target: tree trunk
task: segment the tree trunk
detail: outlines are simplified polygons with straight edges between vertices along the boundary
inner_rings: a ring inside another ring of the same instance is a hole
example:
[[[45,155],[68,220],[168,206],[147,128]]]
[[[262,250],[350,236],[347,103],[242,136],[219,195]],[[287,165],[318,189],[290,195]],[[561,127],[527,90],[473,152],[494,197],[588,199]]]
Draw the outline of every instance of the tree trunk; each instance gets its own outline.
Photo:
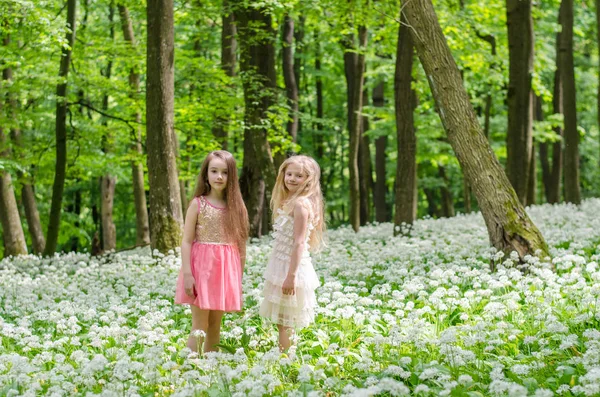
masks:
[[[116,246],[116,227],[113,220],[113,207],[116,184],[116,177],[107,172],[100,179],[102,232],[102,237],[103,251],[115,250]],[[103,138],[103,152],[106,154],[113,151],[112,141],[114,139],[108,127],[108,121],[105,119],[103,123],[106,132]],[[114,41],[114,5],[111,0],[109,7],[109,13],[110,35],[111,41]],[[107,86],[110,86],[110,82],[112,67],[112,58],[108,62],[104,75],[107,80]],[[106,113],[108,109],[109,94],[104,94],[102,108]]]
[[[150,188],[150,232],[152,248],[165,252],[180,245],[183,221],[175,153],[175,135],[173,131],[174,93],[174,47],[173,0],[149,0],[147,8],[147,71],[146,94],[147,98],[146,117],[147,136],[146,143],[148,154],[147,162]]]
[[[221,49],[221,68],[227,76],[234,77],[236,73],[236,51],[237,47],[236,32],[236,28],[234,14],[229,0],[223,0],[222,11]],[[216,118],[212,131],[213,135],[220,144],[223,150],[228,150],[228,134],[230,119],[227,115],[219,114]]]
[[[487,93],[485,102],[484,119],[484,131],[485,135],[489,140],[490,134],[490,124],[492,104],[492,85],[488,83],[487,88],[488,93]],[[477,31],[477,36],[481,39],[489,43],[491,47],[491,55],[495,60],[496,54],[496,40],[494,36],[490,34],[482,35]],[[490,66],[492,70],[496,68],[496,63],[494,60]],[[470,212],[470,195],[468,196],[469,208],[466,212]],[[465,204],[467,201],[465,199]]]
[[[507,254],[516,250],[522,261],[526,255],[533,255],[540,249],[543,257],[548,255],[548,248],[540,232],[529,218],[482,131],[466,91],[462,84],[460,73],[447,44],[433,7],[431,0],[411,0],[403,3],[403,7],[418,54],[424,69],[449,141],[475,194],[487,227],[491,244],[497,249]]]
[[[507,159],[507,172],[510,180],[522,204],[526,204],[532,145],[532,91],[531,87],[533,68],[533,24],[531,14],[531,0],[506,0],[509,49],[509,84],[507,97],[508,103]]]
[[[345,49],[344,58],[344,67],[346,72],[348,104],[349,151],[348,155],[350,202],[350,207],[349,220],[355,232],[359,231],[360,223],[360,195],[359,172],[359,146],[361,139],[361,122],[363,81],[365,58],[364,52],[357,52],[354,43],[354,36],[351,35],[345,38],[344,45]],[[363,51],[367,43],[367,30],[365,26],[359,26],[358,51]]]
[[[428,205],[428,215],[434,218],[439,218],[441,215],[436,203],[437,202],[435,192],[433,189],[429,188],[423,188],[427,201]],[[397,232],[402,232],[402,230],[401,230]]]
[[[374,181],[373,183],[370,145],[370,140],[365,134],[369,129],[369,124],[368,117],[364,116],[361,116],[361,140],[359,146],[359,177],[360,199],[360,225],[363,226],[371,221],[371,193],[373,189]],[[363,89],[363,96],[362,100],[363,106],[368,103],[368,95],[367,91]]]
[[[375,148],[376,152],[375,157],[375,167],[376,179],[374,193],[374,202],[377,222],[385,222],[389,221],[386,200],[387,191],[386,176],[386,161],[387,135],[382,135],[375,140]],[[384,81],[381,81],[374,87],[372,97],[373,107],[381,108],[385,106],[384,94],[385,90]]]
[[[395,71],[395,85],[394,83],[396,124],[397,134],[397,156],[395,198],[394,235],[401,233],[408,232],[410,228],[408,230],[401,228],[402,224],[412,225],[416,217],[417,202],[416,198],[417,180],[416,147],[416,139],[413,114],[416,103],[416,95],[411,86],[414,48],[413,39],[409,31],[405,15],[401,15],[402,21],[399,26]]]
[[[272,16],[264,8],[244,8],[240,7],[236,9],[235,17],[238,24],[241,54],[240,61],[240,67],[243,74],[243,84],[245,104],[244,156],[242,172],[240,180],[242,192],[248,211],[251,236],[259,237],[268,231],[262,229],[263,212],[268,210],[268,204],[275,181],[276,173],[270,148],[267,138],[267,130],[263,123],[268,117],[268,111],[274,100],[274,90],[276,85],[275,64],[275,52],[273,44],[275,35],[272,25]]]
[[[296,142],[298,127],[298,88],[295,74],[294,63],[293,38],[294,38],[294,21],[287,13],[284,18],[282,41],[283,74],[285,83],[287,100],[290,111],[288,116],[287,129],[288,134],[292,137],[292,141]]]
[[[443,216],[448,218],[455,216],[454,206],[453,201],[453,197],[451,191],[449,187],[449,181],[446,172],[445,167],[441,165],[438,165],[438,174],[442,181],[442,185],[440,189],[442,200],[442,212]]]
[[[4,256],[27,254],[27,248],[23,230],[15,196],[11,175],[4,170],[0,170],[0,222],[2,226],[5,252],[4,250]],[[5,133],[0,126],[0,151],[6,144]],[[8,157],[8,150],[0,152],[0,157]]]
[[[136,213],[136,245],[149,245],[150,239],[147,205],[144,182],[144,171],[142,161],[143,157],[143,153],[141,141],[141,132],[139,126],[135,132],[134,141],[132,145],[132,149],[137,158],[131,162],[134,197]],[[128,10],[125,6],[119,5],[118,7],[125,41],[135,50],[136,44],[132,23]],[[135,67],[132,67],[129,74],[129,81],[131,92],[130,96],[135,99],[139,98],[140,90],[140,76]],[[138,127],[141,122],[141,113],[137,109],[134,115]]]
[[[597,42],[600,53],[600,0],[596,0],[595,5],[596,3],[596,19],[597,25],[596,23]],[[599,61],[598,79],[597,96],[597,118],[599,129],[600,127],[600,58]],[[600,143],[599,141],[598,165],[600,168]],[[599,136],[600,139],[600,133]]]
[[[464,207],[465,213],[469,213],[472,211],[471,192],[471,188],[466,178],[463,173],[463,193]]]
[[[321,56],[320,45],[317,32],[315,32],[315,68],[316,72],[315,79],[316,101],[316,119],[317,117],[316,128],[317,132],[313,135],[316,137],[315,148],[318,160],[322,161],[324,157],[324,145],[323,126],[322,121],[324,116],[323,99],[323,84],[321,74]],[[323,170],[321,170],[322,174]]]
[[[55,123],[56,143],[56,162],[50,214],[44,255],[49,256],[54,254],[56,250],[59,233],[60,221],[66,173],[67,159],[67,145],[66,126],[67,104],[67,82],[71,60],[72,50],[75,42],[76,22],[76,0],[67,0],[67,27],[66,42],[69,46],[63,46],[60,64],[59,76],[61,81],[57,86],[56,97],[56,119]]]
[[[579,157],[579,133],[577,127],[576,100],[576,93],[574,67],[573,52],[573,0],[562,0],[561,7],[561,14],[563,18],[560,20],[562,26],[560,47],[561,59],[562,63],[561,68],[561,79],[563,96],[564,116],[564,135],[565,139],[564,168],[564,183],[565,201],[571,203],[577,204],[581,203],[580,180]]]

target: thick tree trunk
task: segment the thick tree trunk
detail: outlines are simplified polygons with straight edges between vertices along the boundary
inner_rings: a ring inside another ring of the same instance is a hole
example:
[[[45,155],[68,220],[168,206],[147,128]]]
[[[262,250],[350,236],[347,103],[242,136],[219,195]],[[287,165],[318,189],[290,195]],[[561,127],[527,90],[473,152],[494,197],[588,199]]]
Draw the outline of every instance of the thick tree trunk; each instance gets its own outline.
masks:
[[[565,201],[571,203],[579,204],[581,202],[580,181],[579,150],[579,133],[577,129],[576,98],[575,76],[574,71],[573,48],[573,0],[562,0],[561,7],[561,12],[562,18],[560,22],[562,27],[561,34],[560,50],[562,63],[561,68],[561,80],[563,93],[565,149],[564,158],[564,185]]]
[[[355,232],[359,231],[360,223],[360,194],[359,171],[359,147],[361,139],[361,123],[363,80],[365,61],[365,56],[362,52],[366,46],[367,42],[367,30],[365,26],[359,26],[358,50],[355,48],[353,35],[346,37],[344,44],[345,49],[344,58],[344,64],[347,82],[349,146],[348,159],[349,175],[350,207],[349,220]]]
[[[397,161],[396,172],[394,234],[403,233],[411,229],[400,228],[402,224],[412,225],[416,217],[417,201],[417,178],[416,149],[416,139],[413,114],[416,103],[415,93],[411,86],[414,48],[413,39],[410,33],[410,28],[407,24],[406,17],[402,15],[402,22],[399,27],[395,71],[395,85],[394,83],[396,124],[397,134]]]
[[[148,172],[150,189],[150,232],[152,248],[165,252],[180,245],[183,222],[175,154],[175,135],[173,131],[174,93],[174,47],[173,0],[148,0],[147,12],[148,33],[147,40],[147,71],[146,94],[147,98],[146,117],[147,134],[146,139]]]
[[[241,188],[248,211],[251,236],[259,237],[268,231],[262,229],[263,212],[268,210],[268,204],[275,180],[276,173],[270,148],[267,138],[267,130],[262,121],[267,119],[267,113],[273,102],[274,90],[276,85],[275,66],[275,51],[273,45],[275,34],[272,24],[272,17],[265,8],[243,8],[239,7],[236,11],[235,16],[239,32],[241,53],[240,62],[240,68],[244,75],[243,82],[245,105],[244,156],[241,180]]]
[[[66,36],[66,41],[69,46],[63,46],[60,64],[59,76],[61,81],[57,86],[56,97],[56,118],[55,123],[56,145],[56,163],[50,214],[47,232],[46,244],[44,252],[46,256],[53,255],[56,250],[58,239],[64,189],[64,184],[66,175],[67,155],[66,119],[67,111],[67,81],[71,60],[72,50],[75,42],[76,22],[76,0],[67,0],[67,24],[68,30]]]
[[[298,129],[298,87],[295,72],[293,44],[294,32],[294,21],[287,13],[284,18],[282,41],[282,50],[283,68],[282,68],[286,90],[287,101],[290,109],[286,130],[294,142],[296,141]]]
[[[386,164],[387,160],[386,156],[387,140],[387,135],[382,135],[375,140],[375,169],[376,179],[374,193],[375,218],[377,222],[385,222],[389,221],[386,200],[387,191],[386,176]],[[384,81],[381,81],[374,87],[372,96],[373,106],[376,107],[383,107],[385,104],[384,95],[385,89]]]
[[[236,29],[234,14],[229,0],[224,0],[222,7],[221,53],[221,68],[227,76],[234,77],[236,73],[236,52],[237,48]],[[228,150],[228,135],[230,119],[227,115],[219,114],[216,118],[212,131],[213,135],[220,144],[223,150]]]
[[[497,249],[506,253],[516,251],[522,261],[526,255],[534,255],[539,249],[543,257],[548,255],[548,248],[540,232],[529,218],[483,133],[466,91],[462,84],[460,73],[447,44],[433,7],[431,0],[411,0],[403,3],[403,7],[418,54],[424,69],[449,141],[475,194],[487,227],[491,244]]]
[[[148,214],[144,182],[143,155],[143,151],[141,141],[141,132],[138,127],[135,132],[135,137],[132,145],[132,149],[137,158],[131,162],[132,174],[132,178],[136,216],[136,245],[148,245],[150,241]],[[137,46],[135,38],[131,19],[127,8],[120,4],[118,7],[125,41],[134,49]],[[140,92],[140,76],[135,67],[132,67],[129,74],[129,82],[131,90],[131,98],[138,99]],[[137,125],[141,124],[141,113],[137,109],[134,115]]]
[[[531,0],[506,0],[508,36],[509,46],[509,84],[507,97],[508,103],[507,159],[507,174],[522,204],[526,204],[532,145],[532,91],[531,87],[533,68],[533,24],[531,14]]]

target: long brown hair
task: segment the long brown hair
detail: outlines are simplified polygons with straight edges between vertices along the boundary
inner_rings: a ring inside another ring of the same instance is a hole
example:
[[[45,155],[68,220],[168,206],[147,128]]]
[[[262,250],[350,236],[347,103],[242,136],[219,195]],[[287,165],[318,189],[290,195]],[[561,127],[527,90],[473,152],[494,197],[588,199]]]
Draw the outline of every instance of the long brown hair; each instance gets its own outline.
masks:
[[[310,203],[311,221],[314,227],[310,234],[309,241],[309,247],[311,251],[318,251],[324,243],[323,236],[326,226],[323,218],[324,210],[324,202],[320,184],[320,168],[317,162],[313,158],[303,155],[294,155],[285,160],[280,166],[277,177],[271,200],[271,207],[274,219],[278,216],[277,209],[283,209],[285,213],[292,211],[294,206],[298,199],[306,199]],[[293,163],[298,164],[307,175],[306,181],[298,187],[297,192],[292,195],[285,185],[285,174],[288,166]]]
[[[247,210],[242,197],[239,184],[236,162],[232,154],[223,150],[218,150],[209,153],[203,161],[200,172],[197,179],[196,187],[194,193],[194,197],[205,196],[210,192],[211,188],[208,182],[208,170],[210,162],[213,158],[218,158],[224,161],[227,166],[227,185],[224,193],[224,197],[227,204],[227,210],[225,213],[225,221],[224,228],[227,235],[232,237],[237,244],[245,243],[248,237],[249,225]]]

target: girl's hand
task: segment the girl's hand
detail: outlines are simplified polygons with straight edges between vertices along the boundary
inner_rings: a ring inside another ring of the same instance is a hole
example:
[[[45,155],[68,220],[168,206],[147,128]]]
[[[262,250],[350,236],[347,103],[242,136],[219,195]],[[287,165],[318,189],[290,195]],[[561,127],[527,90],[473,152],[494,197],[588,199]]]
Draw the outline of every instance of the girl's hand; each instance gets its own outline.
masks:
[[[185,293],[191,298],[195,298],[195,281],[191,273],[187,274],[184,274],[183,277]]]
[[[285,280],[282,286],[282,293],[285,295],[294,295],[295,293],[295,277],[292,277],[288,275]]]

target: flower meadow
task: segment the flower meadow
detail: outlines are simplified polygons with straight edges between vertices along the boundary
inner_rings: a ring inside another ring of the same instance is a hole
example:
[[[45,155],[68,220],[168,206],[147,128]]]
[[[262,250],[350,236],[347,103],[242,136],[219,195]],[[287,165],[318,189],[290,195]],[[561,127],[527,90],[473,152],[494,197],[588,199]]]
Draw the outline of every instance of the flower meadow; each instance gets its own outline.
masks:
[[[71,253],[44,260],[32,255],[0,261],[0,396],[259,396],[270,395],[303,396],[600,396],[600,199],[588,200],[578,207],[567,205],[531,207],[527,210],[549,243],[552,259],[530,257],[527,269],[518,269],[512,257],[491,250],[482,217],[477,213],[446,219],[424,219],[416,222],[409,236],[392,237],[392,224],[364,226],[358,234],[346,227],[329,231],[327,247],[312,259],[323,284],[317,290],[318,306],[316,323],[298,332],[294,347],[286,354],[278,352],[276,328],[258,316],[262,285],[262,273],[270,251],[270,237],[256,240],[248,248],[248,261],[244,277],[245,311],[224,316],[221,352],[198,356],[185,348],[191,322],[189,308],[172,304],[180,259],[177,253],[150,255],[148,248],[96,257]],[[491,273],[490,262],[498,269]]]

